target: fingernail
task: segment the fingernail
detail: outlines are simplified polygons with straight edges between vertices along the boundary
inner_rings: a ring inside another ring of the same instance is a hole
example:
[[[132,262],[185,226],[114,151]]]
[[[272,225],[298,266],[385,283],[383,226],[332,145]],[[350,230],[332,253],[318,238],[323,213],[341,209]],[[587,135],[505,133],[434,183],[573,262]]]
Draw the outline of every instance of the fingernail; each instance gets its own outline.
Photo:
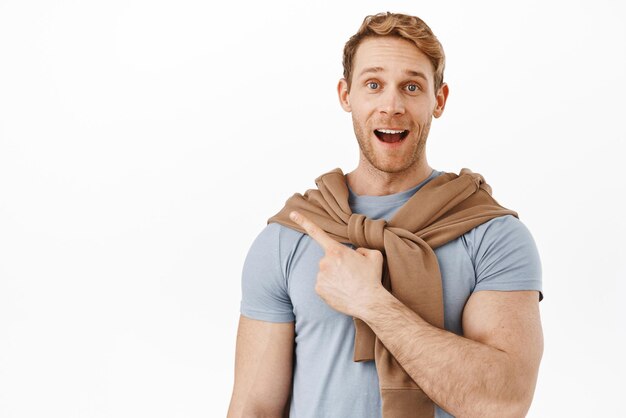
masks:
[[[290,218],[294,221],[298,221],[298,213],[294,211],[292,211],[289,216],[290,216]]]

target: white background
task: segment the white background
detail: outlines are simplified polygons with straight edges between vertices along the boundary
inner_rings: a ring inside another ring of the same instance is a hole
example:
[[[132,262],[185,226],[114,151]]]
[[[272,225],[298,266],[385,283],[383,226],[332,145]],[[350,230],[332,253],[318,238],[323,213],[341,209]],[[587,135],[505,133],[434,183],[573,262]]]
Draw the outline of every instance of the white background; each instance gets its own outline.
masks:
[[[626,13],[622,1],[433,2],[358,1],[212,3],[205,1],[0,1],[0,417],[225,417],[232,387],[235,337],[240,297],[240,269],[251,241],[290,195],[312,187],[315,176],[336,167],[353,170],[358,154],[349,116],[340,109],[335,94],[344,42],[356,31],[365,15],[388,10],[419,15],[441,39],[448,57],[445,79],[452,89],[444,116],[433,123],[427,150],[431,167],[456,173],[465,166],[486,176],[499,203],[518,212],[535,237],[543,262],[545,300],[541,303],[546,349],[530,417],[623,416],[626,266],[623,165],[626,134]]]

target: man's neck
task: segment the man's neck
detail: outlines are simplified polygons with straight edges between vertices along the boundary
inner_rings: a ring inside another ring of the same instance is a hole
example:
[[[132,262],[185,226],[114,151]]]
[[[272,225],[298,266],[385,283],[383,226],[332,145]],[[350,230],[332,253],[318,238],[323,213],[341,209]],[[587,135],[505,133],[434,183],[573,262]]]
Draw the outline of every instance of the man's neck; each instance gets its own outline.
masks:
[[[398,193],[412,188],[422,182],[429,177],[433,170],[425,160],[418,164],[402,172],[394,173],[388,173],[380,171],[368,164],[360,163],[356,169],[345,176],[347,183],[352,191],[358,195],[381,196]]]

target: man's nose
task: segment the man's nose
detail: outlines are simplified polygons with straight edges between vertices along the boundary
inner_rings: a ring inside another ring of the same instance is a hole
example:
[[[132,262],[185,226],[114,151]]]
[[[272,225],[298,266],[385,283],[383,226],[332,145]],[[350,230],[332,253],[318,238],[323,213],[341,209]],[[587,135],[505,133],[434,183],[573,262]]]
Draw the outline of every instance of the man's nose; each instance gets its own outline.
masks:
[[[404,114],[405,110],[404,98],[401,96],[400,92],[390,89],[389,89],[380,96],[381,101],[380,106],[380,112],[385,115],[392,116]]]

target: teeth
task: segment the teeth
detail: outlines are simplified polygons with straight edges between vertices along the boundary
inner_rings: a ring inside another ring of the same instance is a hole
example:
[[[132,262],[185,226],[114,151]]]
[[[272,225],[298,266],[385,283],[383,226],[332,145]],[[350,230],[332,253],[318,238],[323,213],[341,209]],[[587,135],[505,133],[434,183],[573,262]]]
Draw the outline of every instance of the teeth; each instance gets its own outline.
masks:
[[[379,132],[387,134],[400,134],[404,132],[404,130],[396,130],[382,129],[378,129]]]

